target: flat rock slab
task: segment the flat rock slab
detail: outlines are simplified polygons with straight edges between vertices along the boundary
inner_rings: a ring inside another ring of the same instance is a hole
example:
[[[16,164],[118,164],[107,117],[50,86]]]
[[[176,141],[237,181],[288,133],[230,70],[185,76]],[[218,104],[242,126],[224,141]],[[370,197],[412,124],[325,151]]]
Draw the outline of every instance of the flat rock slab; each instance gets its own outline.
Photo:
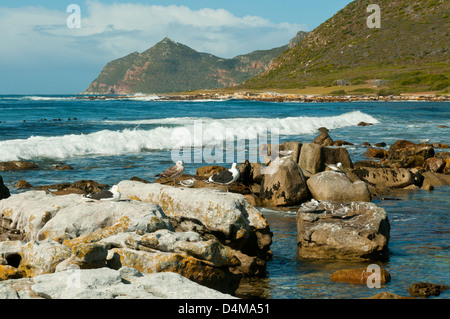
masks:
[[[30,279],[7,280],[0,283],[0,299],[163,299],[236,299],[233,296],[216,291],[198,284],[180,275],[171,272],[150,274],[143,274],[131,267],[124,267],[118,270],[106,268],[92,269],[74,269],[43,275]]]

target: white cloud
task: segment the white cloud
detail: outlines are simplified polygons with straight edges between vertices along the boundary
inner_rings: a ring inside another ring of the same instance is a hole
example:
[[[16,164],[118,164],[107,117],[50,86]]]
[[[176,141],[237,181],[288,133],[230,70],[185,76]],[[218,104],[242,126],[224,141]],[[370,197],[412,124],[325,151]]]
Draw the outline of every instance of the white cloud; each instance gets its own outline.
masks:
[[[135,51],[142,52],[167,36],[196,50],[227,58],[257,50],[268,49],[286,44],[299,30],[306,29],[305,25],[286,23],[277,24],[257,16],[237,17],[227,10],[206,8],[198,10],[193,10],[185,6],[170,5],[166,6],[136,4],[104,3],[99,1],[89,0],[81,8],[81,29],[69,29],[66,25],[66,20],[70,13],[39,7],[6,8],[0,6],[0,41],[2,45],[0,52],[0,65],[17,61],[21,65],[37,63],[48,63],[49,67],[53,65],[83,63],[87,65],[103,65],[113,59],[121,57]]]

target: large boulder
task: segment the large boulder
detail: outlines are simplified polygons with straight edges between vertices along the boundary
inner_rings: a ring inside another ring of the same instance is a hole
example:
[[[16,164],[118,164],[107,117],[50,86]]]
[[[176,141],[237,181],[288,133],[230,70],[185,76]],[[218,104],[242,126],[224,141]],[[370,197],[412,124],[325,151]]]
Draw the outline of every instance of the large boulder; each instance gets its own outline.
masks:
[[[153,203],[160,206],[177,231],[194,231],[206,238],[216,239],[225,245],[240,252],[253,259],[255,263],[262,267],[252,268],[252,272],[245,275],[258,276],[265,274],[265,260],[271,256],[270,247],[272,240],[272,234],[268,223],[261,213],[247,201],[243,195],[234,193],[204,188],[194,188],[174,187],[158,184],[148,184],[132,181],[123,181],[118,184],[124,198]]]
[[[297,163],[293,161],[291,157],[281,158],[278,157],[266,168],[261,187],[260,197],[266,206],[276,207],[281,206],[289,206],[297,204],[308,199],[309,193],[306,183],[306,179]]]
[[[315,174],[327,170],[326,164],[334,164],[341,163],[344,169],[349,169],[353,167],[353,164],[347,150],[342,147],[326,147],[313,143],[307,143],[302,145],[298,163],[301,169],[309,172]]]
[[[302,205],[297,213],[298,249],[298,254],[300,258],[353,260],[359,261],[366,260],[378,260],[386,258],[388,251],[388,247],[390,228],[388,217],[386,211],[372,203],[360,202],[341,203],[312,201]]]
[[[345,173],[334,171],[326,171],[314,175],[308,179],[307,184],[311,193],[313,198],[317,200],[328,201],[336,201],[343,202],[356,201],[371,202],[371,196],[367,184],[362,181],[353,182]]]

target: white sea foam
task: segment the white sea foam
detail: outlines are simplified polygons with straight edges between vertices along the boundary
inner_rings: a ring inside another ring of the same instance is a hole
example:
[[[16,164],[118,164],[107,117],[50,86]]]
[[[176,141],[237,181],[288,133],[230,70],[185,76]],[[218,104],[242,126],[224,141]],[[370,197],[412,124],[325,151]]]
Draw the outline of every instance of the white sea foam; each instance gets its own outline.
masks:
[[[324,126],[330,129],[335,129],[350,126],[355,126],[361,121],[373,123],[379,123],[375,118],[359,111],[355,111],[337,116],[325,117],[254,118],[217,119],[189,117],[131,121],[109,121],[104,123],[127,124],[131,126],[138,126],[144,124],[154,124],[157,128],[150,129],[132,128],[119,131],[109,130],[104,130],[89,134],[74,134],[54,137],[34,136],[27,139],[6,140],[0,142],[0,161],[21,160],[28,160],[40,158],[65,159],[80,156],[113,156],[152,150],[170,150],[177,147],[190,146],[205,146],[221,144],[225,141],[237,139],[257,139],[266,133],[270,134],[276,130],[279,135],[316,134],[318,128]]]

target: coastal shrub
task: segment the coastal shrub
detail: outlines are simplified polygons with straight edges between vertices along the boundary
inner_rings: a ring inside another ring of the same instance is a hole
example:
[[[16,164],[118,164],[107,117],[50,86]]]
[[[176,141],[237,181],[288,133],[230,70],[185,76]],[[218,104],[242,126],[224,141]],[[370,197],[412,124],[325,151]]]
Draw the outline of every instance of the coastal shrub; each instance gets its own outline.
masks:
[[[329,94],[334,95],[345,95],[348,93],[344,90],[336,90],[338,91],[333,91]]]
[[[371,88],[357,88],[359,89],[355,89],[348,92],[352,93],[356,93],[367,94],[376,93],[376,90],[375,90]]]

